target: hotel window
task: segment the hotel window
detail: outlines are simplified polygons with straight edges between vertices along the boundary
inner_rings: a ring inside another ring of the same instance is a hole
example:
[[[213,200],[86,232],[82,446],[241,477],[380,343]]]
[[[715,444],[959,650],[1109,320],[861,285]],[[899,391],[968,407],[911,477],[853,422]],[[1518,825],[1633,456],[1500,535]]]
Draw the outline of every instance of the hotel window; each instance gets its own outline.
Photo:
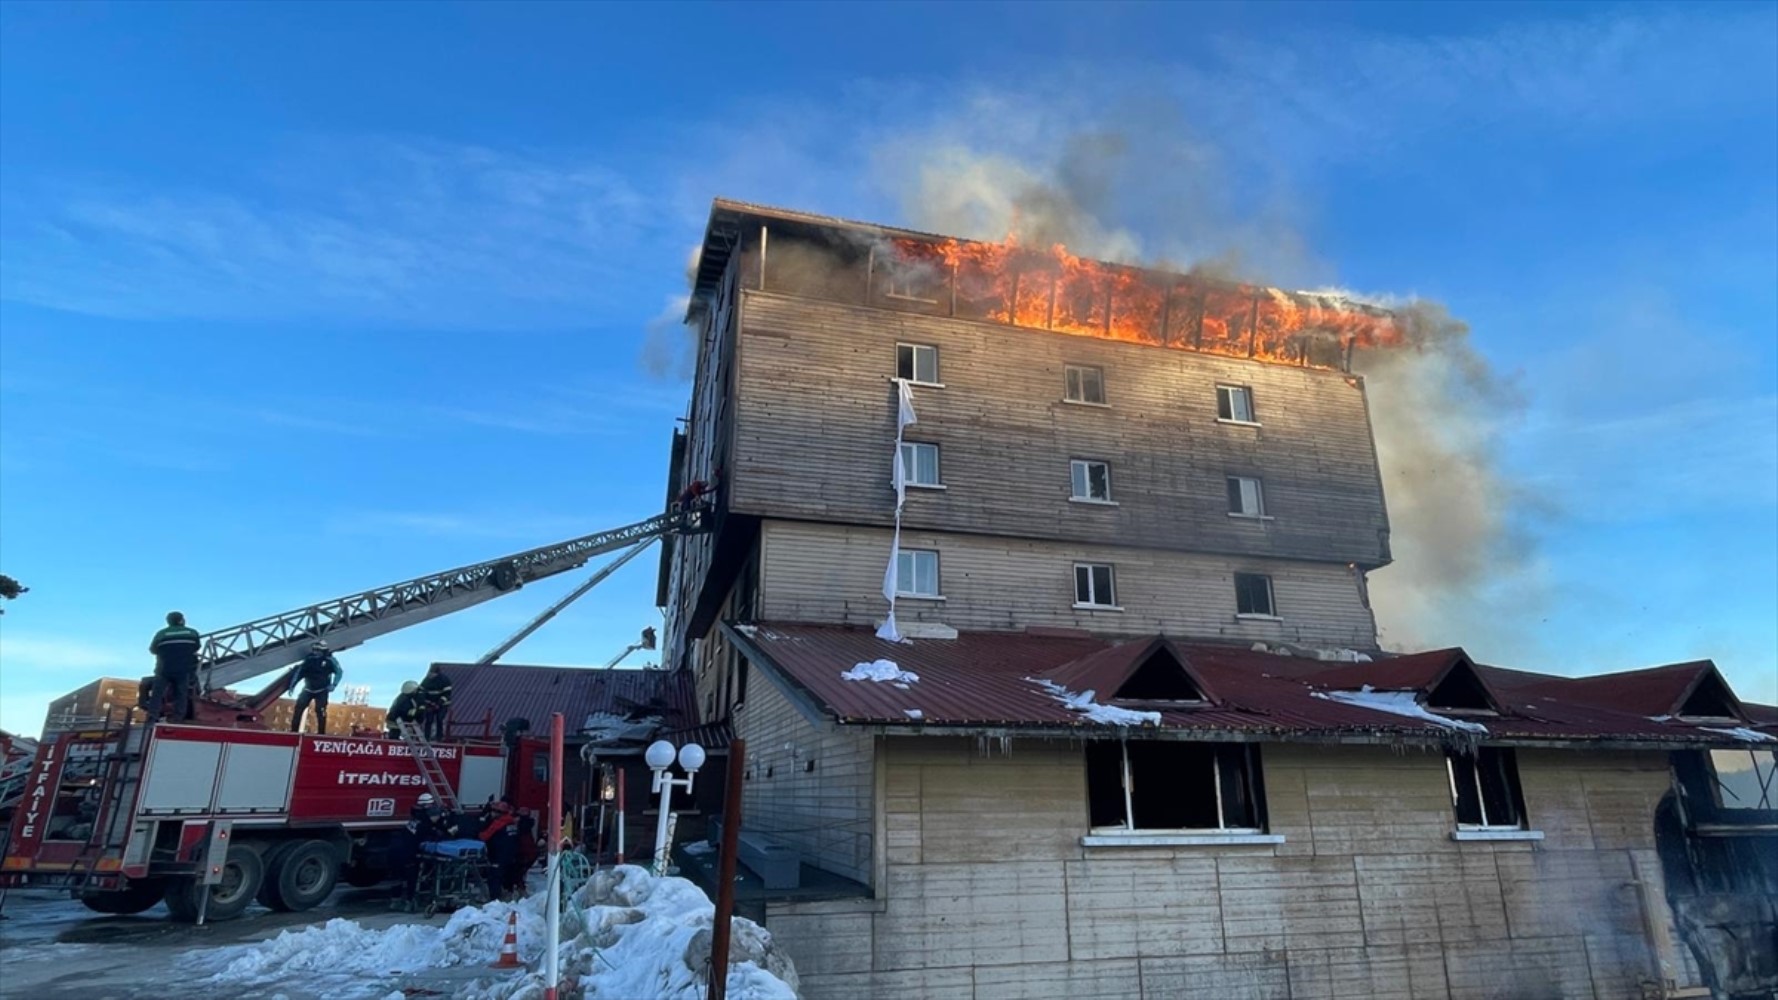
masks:
[[[1263,617],[1269,618],[1276,616],[1271,580],[1269,576],[1257,574],[1238,573],[1234,575],[1237,600],[1237,614],[1242,616]]]
[[[901,549],[897,555],[897,573],[896,583],[898,596],[933,598],[940,596],[938,551]]]
[[[938,385],[938,349],[932,345],[897,344],[897,377],[917,384]]]
[[[1514,752],[1507,748],[1480,747],[1474,754],[1452,752],[1447,755],[1447,768],[1459,830],[1525,829],[1525,812]]]
[[[1165,831],[1196,832],[1262,833],[1265,821],[1258,749],[1255,745],[1133,740],[1092,742],[1086,748],[1090,824],[1094,835]]]
[[[1230,476],[1226,478],[1227,496],[1230,516],[1260,518],[1265,516],[1262,483],[1258,478],[1250,477]]]
[[[1104,405],[1106,401],[1102,369],[1095,367],[1068,365],[1065,369],[1065,398],[1072,402]]]
[[[1117,608],[1115,592],[1115,576],[1113,567],[1108,564],[1093,564],[1077,563],[1074,567],[1075,577],[1076,605],[1104,608]]]
[[[1219,419],[1239,423],[1257,423],[1254,410],[1251,389],[1244,386],[1218,385],[1217,390]]]
[[[903,475],[908,486],[935,487],[941,485],[939,474],[939,448],[937,444],[921,442],[902,442],[901,448]]]
[[[1093,460],[1071,460],[1072,499],[1083,501],[1108,503],[1112,502],[1108,462]]]

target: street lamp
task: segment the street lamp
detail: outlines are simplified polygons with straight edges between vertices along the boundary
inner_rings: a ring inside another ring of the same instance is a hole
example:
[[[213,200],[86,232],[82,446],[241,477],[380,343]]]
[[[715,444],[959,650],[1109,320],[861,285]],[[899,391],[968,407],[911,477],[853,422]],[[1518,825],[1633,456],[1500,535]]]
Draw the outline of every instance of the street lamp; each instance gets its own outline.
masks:
[[[697,743],[689,743],[677,750],[677,759],[687,776],[682,779],[673,778],[669,770],[675,759],[675,748],[671,742],[663,739],[652,743],[645,752],[645,760],[653,773],[653,792],[660,796],[660,802],[655,853],[655,873],[665,876],[668,865],[669,818],[671,794],[674,788],[682,787],[690,794],[696,772],[706,761],[706,751]]]

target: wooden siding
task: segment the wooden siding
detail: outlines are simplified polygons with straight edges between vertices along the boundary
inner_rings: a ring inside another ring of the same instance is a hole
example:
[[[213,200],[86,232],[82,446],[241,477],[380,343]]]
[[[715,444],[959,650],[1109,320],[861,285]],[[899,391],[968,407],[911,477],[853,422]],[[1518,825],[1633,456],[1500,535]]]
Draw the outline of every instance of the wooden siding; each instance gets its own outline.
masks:
[[[1340,373],[1229,359],[1151,346],[903,313],[747,291],[742,293],[736,447],[729,483],[734,509],[759,515],[887,525],[893,513],[890,464],[895,433],[894,376],[898,341],[935,345],[943,388],[915,387],[918,422],[906,436],[939,444],[944,492],[923,492],[908,506],[903,523],[917,528],[1375,566],[1388,561],[1386,516],[1361,381]],[[1070,503],[1069,462],[1074,457],[1109,462],[1115,507]],[[1259,476],[1271,521],[1229,517],[1225,476]],[[1064,403],[1064,365],[1095,365],[1104,371],[1106,407]],[[1261,426],[1236,426],[1216,421],[1218,383],[1250,386]]]
[[[941,601],[898,599],[897,616],[900,622],[939,622],[961,629],[1015,630],[1030,625],[1079,627],[1106,634],[1166,634],[1189,638],[1284,641],[1363,648],[1375,647],[1375,624],[1349,568],[1329,564],[1201,555],[1160,550],[903,530],[902,547],[939,551]],[[880,589],[893,535],[886,529],[767,520],[762,527],[761,619],[874,626],[888,608]],[[1114,565],[1120,612],[1074,608],[1074,562],[1105,562]],[[1279,621],[1237,619],[1233,575],[1237,571],[1271,574]]]
[[[1086,784],[1080,744],[1015,740],[1007,753],[984,756],[970,740],[916,737],[883,739],[885,869],[878,900],[770,906],[767,926],[797,963],[806,998],[912,995],[935,998],[1152,997],[1400,998],[1634,998],[1666,957],[1682,951],[1663,928],[1651,944],[1643,908],[1665,908],[1652,836],[1653,806],[1669,785],[1663,755],[1631,752],[1520,752],[1530,823],[1547,834],[1544,842],[1455,842],[1442,754],[1375,747],[1266,746],[1262,754],[1272,831],[1287,838],[1277,846],[1088,849],[1078,845],[1086,826]],[[1667,976],[1683,986],[1697,983],[1696,970],[1667,963]]]
[[[815,728],[792,704],[764,672],[755,670],[749,682],[745,704],[734,712],[732,721],[736,734],[746,740],[744,827],[777,838],[801,851],[807,863],[860,882],[871,883],[874,764],[871,735],[829,727]]]

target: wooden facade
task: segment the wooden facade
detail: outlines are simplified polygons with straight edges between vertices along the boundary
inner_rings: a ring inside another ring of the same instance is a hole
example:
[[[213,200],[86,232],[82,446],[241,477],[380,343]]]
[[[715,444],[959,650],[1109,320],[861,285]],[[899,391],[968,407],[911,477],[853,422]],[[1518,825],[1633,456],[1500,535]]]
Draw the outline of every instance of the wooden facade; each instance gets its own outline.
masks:
[[[1640,997],[1646,983],[1698,981],[1668,922],[1651,824],[1645,821],[1669,786],[1664,754],[1642,752],[1528,752],[1520,759],[1528,816],[1542,842],[1456,842],[1442,755],[1373,747],[1268,746],[1262,756],[1274,845],[1091,848],[1080,845],[1088,823],[1082,746],[1052,741],[1014,740],[1004,751],[985,755],[970,741],[938,738],[880,738],[878,894],[865,901],[773,905],[767,925],[797,963],[806,997],[1040,998],[1044,997],[1449,998]]]

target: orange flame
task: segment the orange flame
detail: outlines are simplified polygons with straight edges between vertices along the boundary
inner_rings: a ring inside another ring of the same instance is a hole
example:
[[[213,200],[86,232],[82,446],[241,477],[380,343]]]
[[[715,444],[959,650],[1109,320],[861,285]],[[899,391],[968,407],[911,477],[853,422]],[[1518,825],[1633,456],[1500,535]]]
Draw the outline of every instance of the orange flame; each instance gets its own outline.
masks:
[[[954,315],[1011,325],[1313,367],[1339,368],[1348,349],[1389,346],[1402,342],[1403,330],[1392,313],[1329,296],[1298,293],[1116,265],[1077,257],[1058,244],[1046,253],[1023,247],[1012,236],[997,244],[949,240],[934,242],[899,237],[892,241],[901,265],[931,276],[950,298]]]

